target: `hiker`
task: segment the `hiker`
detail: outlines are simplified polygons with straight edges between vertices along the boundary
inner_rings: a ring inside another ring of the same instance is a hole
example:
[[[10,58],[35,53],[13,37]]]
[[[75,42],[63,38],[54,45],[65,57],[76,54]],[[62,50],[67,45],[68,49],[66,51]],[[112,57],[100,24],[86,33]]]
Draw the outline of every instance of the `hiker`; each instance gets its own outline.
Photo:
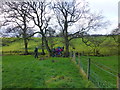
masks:
[[[34,51],[35,55],[35,56],[33,57],[38,58],[38,47],[36,47]]]
[[[59,52],[61,57],[62,55],[63,57],[63,53],[64,47],[60,47]]]
[[[53,57],[57,56],[55,54],[56,52],[54,47],[52,50],[52,57]]]
[[[56,50],[56,55],[59,56],[60,56],[60,47],[57,47]]]
[[[57,57],[58,52],[58,48],[56,48],[55,50],[55,54]]]

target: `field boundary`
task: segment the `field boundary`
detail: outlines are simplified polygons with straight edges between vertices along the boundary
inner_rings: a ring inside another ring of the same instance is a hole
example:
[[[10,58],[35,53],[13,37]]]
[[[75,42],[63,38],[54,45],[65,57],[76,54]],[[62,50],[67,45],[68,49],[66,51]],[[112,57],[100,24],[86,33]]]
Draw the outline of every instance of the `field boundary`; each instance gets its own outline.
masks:
[[[82,59],[80,55],[79,53],[76,57],[76,55],[74,51],[71,55],[70,53],[71,57],[70,55],[72,61],[74,61],[77,66],[79,66],[80,71],[83,75],[84,77],[85,75],[85,79],[86,78],[90,81],[91,81],[99,88],[119,88],[120,86],[120,76],[119,78],[120,74],[119,75],[117,71],[115,71],[109,67],[101,63],[96,62],[92,60],[90,59],[92,58],[88,58],[83,60]],[[93,67],[93,66],[99,70],[100,70],[104,73],[111,77],[113,78],[111,79],[116,78],[116,85],[112,83],[109,82],[109,80],[105,80],[98,75],[97,72],[94,71],[92,67]],[[86,62],[86,66],[85,64]]]

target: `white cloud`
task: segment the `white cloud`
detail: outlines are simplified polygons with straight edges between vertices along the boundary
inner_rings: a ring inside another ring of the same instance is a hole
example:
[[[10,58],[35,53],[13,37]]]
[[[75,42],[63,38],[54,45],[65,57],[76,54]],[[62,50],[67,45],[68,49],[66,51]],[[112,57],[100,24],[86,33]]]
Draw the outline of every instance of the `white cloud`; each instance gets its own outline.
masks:
[[[111,30],[115,29],[118,25],[118,4],[119,0],[85,0],[89,2],[89,5],[92,11],[98,12],[102,11],[102,15],[105,16],[105,19],[109,20],[111,23],[112,24],[107,27],[109,28],[105,30],[101,30],[100,32],[106,34],[110,33],[111,31]],[[99,33],[99,31],[95,32],[98,33]]]

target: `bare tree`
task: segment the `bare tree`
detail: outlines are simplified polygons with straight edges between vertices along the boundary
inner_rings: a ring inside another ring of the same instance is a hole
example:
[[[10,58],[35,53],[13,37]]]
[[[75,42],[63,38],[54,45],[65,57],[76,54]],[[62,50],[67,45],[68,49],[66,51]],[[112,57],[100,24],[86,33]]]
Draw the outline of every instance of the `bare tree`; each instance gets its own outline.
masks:
[[[42,36],[42,45],[45,44],[46,48],[50,55],[52,55],[52,52],[48,44],[48,39],[47,41],[46,35],[48,28],[47,30],[51,17],[49,14],[50,14],[50,11],[47,9],[49,9],[48,6],[49,8],[49,3],[48,3],[44,0],[43,1],[37,2],[29,2],[28,4],[30,7],[31,13],[28,12],[29,17],[33,20],[35,25],[39,28],[39,31],[38,31]],[[44,53],[44,52],[42,49],[43,53]]]
[[[100,55],[100,51],[99,53],[100,50],[100,47],[103,42],[107,39],[107,36],[99,36],[95,35],[97,36],[91,35],[84,35],[86,36],[82,37],[82,41],[88,46],[90,46],[93,50],[95,56],[96,56]]]
[[[69,40],[68,37],[69,39],[68,30],[68,26],[70,26],[74,23],[78,21],[81,16],[81,15],[80,11],[83,11],[81,10],[79,11],[78,9],[76,9],[78,5],[77,5],[75,1],[69,2],[65,2],[61,1],[63,2],[58,2],[54,4],[53,9],[58,21],[59,25],[61,26],[62,30],[63,34],[62,32],[65,42],[65,48],[66,52],[65,50],[66,56],[69,56]]]
[[[65,41],[66,56],[69,56],[69,43],[72,39],[76,38],[83,37],[84,33],[86,33],[90,31],[90,30],[94,30],[99,28],[100,27],[105,26],[105,22],[102,21],[103,17],[100,15],[95,14],[91,13],[90,14],[90,10],[88,6],[88,3],[84,1],[82,1],[79,3],[78,3],[74,0],[70,1],[59,1],[54,4],[53,9],[56,16],[59,24],[62,30],[64,39]],[[78,25],[80,26],[76,28],[80,28],[75,30],[74,31],[74,32],[70,34],[69,35],[70,29],[73,25],[74,27],[76,23]]]
[[[120,35],[120,29],[118,28],[117,28],[113,30],[111,34],[116,35]]]
[[[48,27],[47,34],[47,39],[49,43],[50,49],[52,50],[53,49],[55,44],[56,44],[55,39],[56,38],[55,35],[56,32],[55,31],[52,27]]]
[[[111,33],[112,35],[111,36],[118,45],[120,44],[119,36],[120,34],[120,28],[118,28],[114,29]],[[119,24],[119,26],[120,26],[120,25]]]
[[[13,27],[8,28],[6,32],[9,33],[13,33],[17,35],[18,37],[21,36],[23,38],[24,42],[25,50],[25,54],[28,54],[28,42],[29,36],[30,38],[33,34],[33,33],[30,28],[34,28],[33,27],[29,27],[30,21],[30,20],[27,16],[27,12],[29,12],[29,9],[27,4],[25,3],[27,2],[6,2],[3,6],[3,11],[5,15],[4,16],[5,20],[4,25],[7,26],[7,25],[11,25]]]

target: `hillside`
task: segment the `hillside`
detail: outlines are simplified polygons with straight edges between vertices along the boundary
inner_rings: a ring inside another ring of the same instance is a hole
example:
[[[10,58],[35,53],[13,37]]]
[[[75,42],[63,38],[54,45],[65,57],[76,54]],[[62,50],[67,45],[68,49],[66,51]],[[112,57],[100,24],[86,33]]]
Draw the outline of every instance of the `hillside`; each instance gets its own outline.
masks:
[[[6,53],[10,54],[9,53],[13,54],[14,53],[15,55],[15,52],[23,53],[24,51],[24,44],[22,39],[12,38],[3,38],[2,41],[2,48],[3,54]],[[95,47],[100,51],[98,52],[102,55],[117,55],[118,53],[118,47],[117,47],[118,45],[114,40],[112,37],[100,36],[96,37],[95,38],[99,40],[100,39],[104,38],[104,37],[108,38],[103,42],[101,43],[99,47]],[[70,43],[70,52],[73,51],[79,52],[80,53],[84,53],[86,55],[93,55],[94,49],[94,47],[87,46],[82,42],[81,38],[79,38],[72,40]],[[28,42],[28,50],[29,52],[33,52],[35,47],[38,46],[39,48],[39,52],[41,52],[41,38],[31,38]],[[49,40],[49,46],[51,46],[51,42],[53,45],[53,47],[64,46],[64,40],[60,37],[50,37]],[[46,49],[45,52],[47,53]],[[51,41],[52,39],[52,42]],[[76,49],[73,49],[74,48]]]
[[[10,87],[14,88],[18,87],[27,88],[65,88],[91,88],[95,87],[104,88],[116,88],[117,86],[116,82],[117,82],[118,62],[118,51],[117,44],[112,37],[98,36],[94,38],[99,42],[99,40],[106,38],[100,45],[99,47],[95,47],[99,50],[100,56],[94,56],[93,52],[95,48],[93,47],[87,46],[82,42],[81,38],[79,38],[75,39],[70,42],[70,52],[74,51],[78,52],[82,54],[80,57],[76,56],[73,62],[76,62],[72,64],[71,60],[73,60],[72,57],[65,58],[63,57],[48,57],[47,54],[45,56],[41,55],[40,54],[38,59],[35,59],[33,55],[20,55],[24,53],[24,46],[23,41],[22,39],[14,38],[3,38],[2,49],[3,54],[2,57],[2,62],[3,88],[10,88]],[[39,48],[39,52],[41,52],[41,38],[31,38],[28,45],[28,49],[30,53],[33,53],[35,47],[38,46]],[[60,37],[50,37],[49,39],[49,43],[50,47],[53,43],[55,48],[59,46],[61,47],[64,46],[64,40]],[[84,76],[81,70],[79,73],[79,69],[83,68],[83,70],[87,75],[88,65],[88,61],[91,60],[90,76],[90,80],[89,81],[82,77]],[[74,53],[73,57],[74,59],[74,55],[78,55]],[[95,84],[93,86],[92,82],[93,83]],[[45,51],[47,53],[46,48]]]

